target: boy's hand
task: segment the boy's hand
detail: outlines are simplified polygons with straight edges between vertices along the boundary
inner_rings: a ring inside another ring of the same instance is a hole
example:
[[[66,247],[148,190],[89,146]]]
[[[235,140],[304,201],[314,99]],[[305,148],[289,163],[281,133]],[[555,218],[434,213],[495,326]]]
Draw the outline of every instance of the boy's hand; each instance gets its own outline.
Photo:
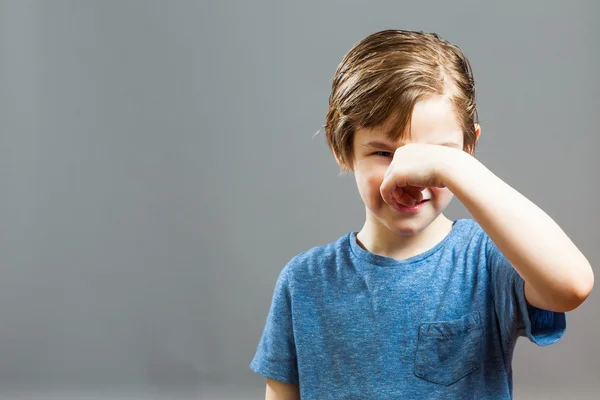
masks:
[[[445,187],[444,173],[452,164],[450,159],[463,151],[445,146],[428,144],[416,144],[410,143],[399,148],[395,151],[392,161],[385,174],[380,190],[381,195],[386,203],[391,204],[394,198],[403,205],[410,206],[422,200],[421,190],[428,187]]]

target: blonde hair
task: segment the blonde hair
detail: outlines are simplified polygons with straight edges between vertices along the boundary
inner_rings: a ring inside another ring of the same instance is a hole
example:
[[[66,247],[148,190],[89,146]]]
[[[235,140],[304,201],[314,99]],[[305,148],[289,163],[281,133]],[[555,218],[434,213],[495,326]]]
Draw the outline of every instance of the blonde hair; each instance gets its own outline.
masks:
[[[410,126],[412,111],[419,100],[431,95],[445,95],[451,100],[464,134],[464,150],[473,153],[476,145],[475,125],[477,121],[474,80],[469,61],[458,47],[440,38],[437,34],[402,30],[384,30],[369,35],[354,46],[344,57],[334,75],[324,130],[328,144],[340,162],[342,170],[353,170],[353,137],[357,129],[377,126],[391,118],[393,129],[386,133],[389,139],[396,141],[405,134],[406,128]]]

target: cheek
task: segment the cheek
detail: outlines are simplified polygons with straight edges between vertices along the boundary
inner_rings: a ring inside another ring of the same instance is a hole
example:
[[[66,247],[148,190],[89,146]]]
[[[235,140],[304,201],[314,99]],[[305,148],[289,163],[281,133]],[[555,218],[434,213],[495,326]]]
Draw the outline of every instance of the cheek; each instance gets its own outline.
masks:
[[[374,206],[382,202],[383,202],[380,192],[380,188],[383,181],[384,174],[385,170],[380,173],[373,171],[368,174],[362,174],[359,176],[357,176],[357,183],[362,197],[364,202],[370,205]]]
[[[445,188],[430,188],[432,195],[433,202],[436,207],[444,207],[451,201],[453,197],[453,193],[449,189]]]
[[[373,176],[369,177],[368,184],[368,185],[370,192],[370,197],[371,201],[375,203],[379,203],[383,201],[380,191],[380,188],[383,181],[383,175],[381,176]]]

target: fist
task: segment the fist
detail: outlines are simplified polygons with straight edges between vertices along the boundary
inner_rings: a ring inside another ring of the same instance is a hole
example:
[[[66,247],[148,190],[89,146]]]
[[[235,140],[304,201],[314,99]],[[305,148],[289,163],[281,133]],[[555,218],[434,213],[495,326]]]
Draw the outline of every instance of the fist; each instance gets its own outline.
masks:
[[[443,170],[450,164],[449,159],[457,153],[462,151],[445,146],[426,144],[414,144],[410,143],[397,149],[389,166],[384,175],[384,179],[380,188],[380,192],[385,202],[391,204],[395,200],[404,205],[411,206],[422,200],[422,190],[428,187],[445,187]]]

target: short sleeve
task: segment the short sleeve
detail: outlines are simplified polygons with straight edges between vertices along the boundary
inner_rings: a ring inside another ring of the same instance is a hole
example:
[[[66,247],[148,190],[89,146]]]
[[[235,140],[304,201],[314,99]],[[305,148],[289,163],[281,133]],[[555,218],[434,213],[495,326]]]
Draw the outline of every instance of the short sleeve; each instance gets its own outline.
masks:
[[[288,277],[288,269],[284,268],[280,273],[275,286],[270,308],[262,334],[254,357],[250,364],[250,368],[255,372],[276,381],[299,384],[296,351],[293,331],[291,294]]]
[[[526,337],[532,342],[540,346],[550,345],[558,341],[563,335],[566,329],[566,312],[555,312],[538,308],[527,303],[524,290],[524,280],[500,251],[490,238],[486,234],[487,240],[486,249],[487,259],[491,275],[495,308],[503,340],[513,342],[520,336]]]

